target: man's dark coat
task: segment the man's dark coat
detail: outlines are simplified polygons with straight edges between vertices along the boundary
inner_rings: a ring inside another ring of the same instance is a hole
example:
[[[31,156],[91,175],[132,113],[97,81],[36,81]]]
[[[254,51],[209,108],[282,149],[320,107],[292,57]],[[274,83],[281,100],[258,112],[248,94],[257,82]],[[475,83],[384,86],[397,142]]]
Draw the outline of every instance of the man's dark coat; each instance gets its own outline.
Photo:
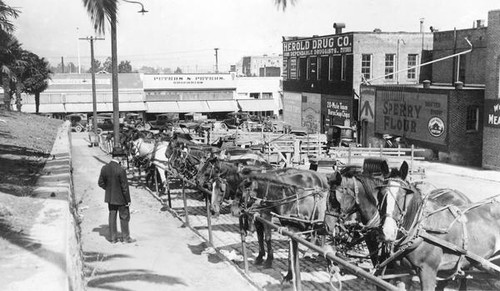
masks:
[[[98,185],[105,190],[105,202],[110,204],[119,205],[125,205],[131,202],[128,183],[126,172],[120,165],[120,164],[114,161],[110,162],[102,167],[98,182]]]

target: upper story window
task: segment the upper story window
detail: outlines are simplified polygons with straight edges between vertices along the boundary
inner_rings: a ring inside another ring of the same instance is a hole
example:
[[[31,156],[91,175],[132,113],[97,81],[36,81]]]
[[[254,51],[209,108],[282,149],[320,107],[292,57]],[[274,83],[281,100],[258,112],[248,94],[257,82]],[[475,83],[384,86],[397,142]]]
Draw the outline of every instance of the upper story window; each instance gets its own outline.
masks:
[[[308,66],[307,79],[309,80],[316,81],[318,72],[317,69],[317,59],[319,59],[315,56],[312,56],[308,58]]]
[[[466,124],[466,131],[476,131],[480,128],[478,128],[479,124],[479,107],[477,106],[471,105],[467,107]]]
[[[391,80],[394,79],[395,65],[395,54],[386,54],[385,57],[385,79]]]
[[[299,58],[298,61],[298,77],[299,80],[306,80],[307,76],[308,69],[307,64],[307,58]]]
[[[408,57],[408,62],[407,64],[408,68],[414,67],[417,66],[418,55],[416,54],[409,54]],[[416,68],[412,68],[407,71],[407,78],[410,79],[416,79],[417,77],[417,70]]]
[[[372,55],[370,54],[362,54],[361,67],[361,73],[364,80],[368,80],[371,79],[371,73]]]
[[[320,56],[319,67],[318,71],[319,73],[318,79],[321,80],[329,80],[329,57],[327,56],[323,56],[321,58]]]

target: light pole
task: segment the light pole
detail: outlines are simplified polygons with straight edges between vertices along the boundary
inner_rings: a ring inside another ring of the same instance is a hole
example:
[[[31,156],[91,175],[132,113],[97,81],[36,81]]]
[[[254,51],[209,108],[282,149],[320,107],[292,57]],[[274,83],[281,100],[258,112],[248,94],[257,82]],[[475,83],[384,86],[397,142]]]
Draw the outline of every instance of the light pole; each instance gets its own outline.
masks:
[[[92,89],[93,111],[93,119],[92,126],[94,135],[94,139],[89,141],[91,141],[91,145],[93,146],[96,140],[97,136],[97,121],[96,117],[97,113],[96,90],[95,79],[95,74],[94,53],[94,40],[104,40],[104,38],[88,37],[84,38],[79,38],[79,40],[89,40],[90,42],[91,54],[91,67],[92,85]],[[79,63],[79,67],[80,69],[80,65]]]
[[[113,113],[113,136],[114,140],[113,145],[115,147],[120,147],[119,118],[119,100],[118,75],[117,52],[116,24],[116,13],[112,13],[110,20],[111,32],[111,46],[112,54],[111,52],[112,74],[112,91]],[[123,0],[123,1],[137,4],[141,5],[141,10],[137,12],[143,14],[147,12],[144,8],[143,4],[137,1]]]

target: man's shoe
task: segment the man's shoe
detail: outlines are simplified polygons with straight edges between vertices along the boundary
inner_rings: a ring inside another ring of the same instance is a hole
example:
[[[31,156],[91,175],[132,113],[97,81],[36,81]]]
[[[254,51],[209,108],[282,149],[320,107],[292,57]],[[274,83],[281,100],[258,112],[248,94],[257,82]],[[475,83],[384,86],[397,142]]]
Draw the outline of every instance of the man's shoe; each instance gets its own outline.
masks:
[[[110,240],[111,245],[112,244],[114,244],[118,243],[118,240],[116,239],[112,240]]]
[[[138,240],[131,238],[127,238],[129,239],[125,239],[124,238],[123,243],[133,243],[137,241]]]

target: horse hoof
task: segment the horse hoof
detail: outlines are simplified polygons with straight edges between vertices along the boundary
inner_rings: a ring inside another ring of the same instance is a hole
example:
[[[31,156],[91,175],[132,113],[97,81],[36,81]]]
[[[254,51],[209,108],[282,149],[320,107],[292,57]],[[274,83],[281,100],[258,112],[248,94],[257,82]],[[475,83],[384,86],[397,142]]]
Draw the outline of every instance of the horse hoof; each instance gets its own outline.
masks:
[[[263,259],[258,257],[257,259],[256,257],[254,264],[256,265],[260,265],[265,261]]]

